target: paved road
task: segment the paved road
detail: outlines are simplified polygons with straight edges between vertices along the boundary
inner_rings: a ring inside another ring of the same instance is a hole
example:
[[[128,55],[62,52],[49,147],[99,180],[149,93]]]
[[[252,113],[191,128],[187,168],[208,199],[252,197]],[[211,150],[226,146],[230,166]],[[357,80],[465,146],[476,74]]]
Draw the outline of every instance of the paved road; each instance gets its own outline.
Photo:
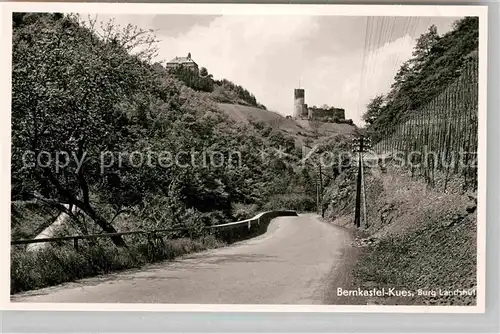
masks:
[[[185,303],[258,304],[323,304],[332,289],[331,282],[342,269],[344,249],[350,245],[350,234],[345,230],[320,221],[310,214],[297,217],[281,217],[272,221],[266,234],[253,239],[237,243],[227,247],[183,257],[177,260],[154,265],[138,270],[124,272],[30,292],[26,294],[13,296],[12,302],[136,303]]]

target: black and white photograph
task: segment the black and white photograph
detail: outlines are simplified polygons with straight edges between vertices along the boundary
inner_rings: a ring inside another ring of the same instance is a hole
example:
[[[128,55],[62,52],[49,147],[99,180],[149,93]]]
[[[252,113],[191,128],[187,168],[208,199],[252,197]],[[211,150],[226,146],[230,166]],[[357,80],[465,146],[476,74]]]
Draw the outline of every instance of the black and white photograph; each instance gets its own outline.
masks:
[[[447,312],[483,312],[485,299],[485,172],[487,8],[479,6],[222,5],[54,3],[49,5],[22,3],[2,7],[3,26],[8,35],[1,52],[10,70],[4,74],[2,102],[10,107],[2,112],[2,166],[11,172],[2,179],[3,206],[2,297],[6,308],[17,310],[188,310]]]

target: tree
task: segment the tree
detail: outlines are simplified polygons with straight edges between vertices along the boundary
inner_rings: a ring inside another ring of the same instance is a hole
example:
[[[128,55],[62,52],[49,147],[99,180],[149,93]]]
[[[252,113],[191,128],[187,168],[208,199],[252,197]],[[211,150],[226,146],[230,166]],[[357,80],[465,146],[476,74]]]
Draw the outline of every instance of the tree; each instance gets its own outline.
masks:
[[[377,104],[373,105],[374,109],[366,113],[364,118],[371,133],[379,131],[390,132],[395,129],[397,123],[403,119],[406,114],[413,110],[417,110],[443,91],[454,80],[460,75],[462,69],[470,54],[477,50],[478,44],[478,17],[466,17],[455,22],[452,30],[440,37],[437,30],[434,25],[430,26],[427,32],[421,35],[418,39],[411,58],[404,62],[398,71],[390,90],[385,97],[383,107],[377,108]]]
[[[150,48],[152,41],[144,32],[129,26],[118,32],[119,27],[109,22],[101,33],[82,27],[77,17],[38,14],[32,15],[27,14],[18,23],[13,35],[12,101],[13,149],[12,159],[13,179],[18,193],[28,192],[46,202],[59,207],[61,202],[77,207],[106,232],[111,233],[116,232],[111,222],[100,213],[92,198],[92,189],[101,186],[106,177],[100,171],[99,158],[102,152],[118,150],[126,145],[130,136],[127,130],[130,119],[116,107],[124,98],[145,87],[150,76],[142,62],[148,60],[155,52]],[[120,237],[113,237],[114,243],[119,246],[126,245]],[[143,48],[132,58],[128,52],[138,47]],[[65,211],[76,219],[70,210]]]
[[[205,67],[201,67],[201,68],[199,73],[201,77],[206,77],[208,76],[208,72],[206,68]]]
[[[202,67],[199,72],[197,72],[190,68],[186,68],[181,65],[172,72],[177,78],[183,82],[189,87],[193,89],[198,91],[211,92],[214,90],[214,82],[211,75],[209,74],[206,68]]]
[[[423,34],[419,37],[412,53],[412,57],[409,62],[411,66],[413,71],[417,72],[421,71],[424,64],[429,58],[434,47],[439,41],[440,37],[438,33],[436,25],[431,25],[428,30],[428,32]]]
[[[371,100],[368,104],[366,108],[366,111],[363,116],[363,120],[367,123],[371,125],[378,119],[382,111],[382,107],[384,103],[384,95],[382,95],[384,94],[378,95]]]

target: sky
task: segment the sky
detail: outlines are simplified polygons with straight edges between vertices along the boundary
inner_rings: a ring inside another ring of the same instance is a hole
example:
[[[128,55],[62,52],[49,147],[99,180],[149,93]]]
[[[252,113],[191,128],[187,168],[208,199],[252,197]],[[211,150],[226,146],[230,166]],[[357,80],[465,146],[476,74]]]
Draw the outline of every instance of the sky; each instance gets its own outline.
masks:
[[[128,15],[108,16],[100,15],[99,20],[106,20],[113,17],[118,24],[133,24],[145,29],[156,29],[155,34],[160,41],[158,60],[168,61],[177,56],[185,56],[190,52],[194,61],[206,68],[217,79],[225,78],[244,87],[256,96],[257,100],[269,109],[284,115],[291,115],[293,111],[293,98],[294,88],[305,88],[305,102],[309,105],[327,105],[346,109],[346,118],[351,118],[357,125],[362,125],[361,118],[367,104],[376,94],[387,93],[397,70],[404,61],[410,58],[416,39],[432,24],[436,25],[440,34],[448,32],[457,17],[393,17],[333,16],[283,16],[269,15],[263,16],[245,15],[241,16],[177,15]]]

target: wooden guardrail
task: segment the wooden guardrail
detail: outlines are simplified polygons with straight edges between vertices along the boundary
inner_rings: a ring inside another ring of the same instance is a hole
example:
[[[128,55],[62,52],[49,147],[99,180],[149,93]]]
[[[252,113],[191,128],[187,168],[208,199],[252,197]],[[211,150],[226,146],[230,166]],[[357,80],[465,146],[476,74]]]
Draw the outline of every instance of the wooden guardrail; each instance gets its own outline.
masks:
[[[296,211],[290,210],[283,210],[281,211],[270,211],[261,213],[252,218],[240,221],[223,224],[209,226],[205,226],[203,230],[216,236],[217,238],[229,243],[261,234],[265,232],[271,220],[280,216],[297,216]],[[11,241],[11,245],[16,245],[66,241],[73,240],[75,249],[79,248],[78,241],[80,240],[87,239],[108,238],[116,236],[135,235],[144,235],[153,236],[167,232],[186,232],[188,236],[192,229],[183,227],[181,228],[176,228],[149,230],[140,230],[123,232],[86,235],[78,235],[59,237],[34,239],[16,240]]]

